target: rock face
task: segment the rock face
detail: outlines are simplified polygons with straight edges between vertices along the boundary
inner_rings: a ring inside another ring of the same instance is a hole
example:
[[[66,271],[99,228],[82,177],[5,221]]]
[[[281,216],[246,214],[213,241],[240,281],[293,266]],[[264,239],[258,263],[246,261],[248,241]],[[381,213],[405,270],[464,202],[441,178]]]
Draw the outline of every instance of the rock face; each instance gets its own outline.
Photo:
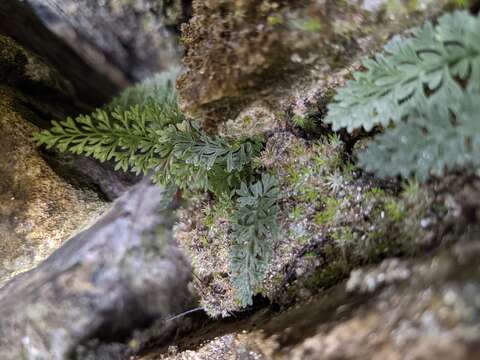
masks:
[[[32,134],[38,130],[20,111],[29,111],[16,104],[17,100],[11,95],[11,90],[0,86],[0,148],[3,156],[0,162],[0,270],[0,285],[19,272],[28,270],[38,264],[58,247],[78,228],[86,225],[93,217],[97,216],[105,209],[105,205],[93,191],[76,189],[67,183],[53,171],[42,157],[31,138]]]
[[[49,66],[47,72],[56,71],[61,74],[64,80],[50,87],[48,91],[45,87],[32,86],[32,82],[18,81],[24,79],[17,76],[23,69],[22,63],[31,63],[19,54],[15,60],[14,71],[10,73],[17,81],[14,86],[34,91],[37,96],[46,95],[42,100],[42,107],[53,100],[58,101],[62,105],[56,105],[62,109],[73,111],[86,110],[90,107],[100,105],[110,100],[112,96],[118,92],[121,87],[127,84],[123,82],[116,82],[101,73],[90,65],[86,64],[78,54],[70,47],[60,40],[43,25],[28,6],[23,2],[15,0],[5,0],[0,3],[0,34],[11,38],[33,53],[47,61]],[[30,74],[34,76],[45,77],[45,72],[39,72],[31,67]],[[70,84],[65,88],[65,78]],[[13,80],[11,75],[8,80]],[[3,49],[1,55],[5,54]]]
[[[82,351],[80,346],[88,347],[89,340],[105,341],[122,340],[134,329],[149,325],[153,320],[180,312],[190,303],[190,296],[187,287],[190,276],[189,265],[173,243],[170,229],[172,220],[167,212],[159,213],[157,209],[163,190],[144,181],[117,200],[112,209],[93,226],[73,237],[36,269],[17,277],[0,290],[0,304],[2,321],[0,327],[0,358],[16,360],[23,357],[29,359],[65,359],[76,351]],[[174,326],[173,322],[164,326],[158,335],[168,335]]]
[[[180,23],[186,20],[190,11],[190,1],[176,0],[172,1],[130,0],[109,0],[100,2],[91,0],[53,0],[49,1],[39,0],[28,0],[39,16],[51,30],[62,38],[74,48],[84,60],[93,65],[109,77],[117,81],[140,80],[166,68],[179,57],[176,33]]]
[[[203,330],[197,338],[193,336],[177,343],[162,355],[152,354],[138,358],[142,360],[165,359],[175,360],[194,359],[290,359],[295,360],[332,359],[426,359],[477,359],[480,355],[480,336],[478,325],[480,287],[478,283],[480,246],[478,236],[447,250],[441,251],[428,258],[413,260],[389,259],[377,266],[353,272],[347,283],[343,283],[306,303],[301,303],[281,314],[264,310],[245,322],[240,320],[234,332],[231,326],[216,325]]]
[[[0,148],[3,154],[0,163],[0,286],[16,274],[30,269],[38,264],[56,249],[71,235],[82,228],[106,209],[105,199],[115,198],[132,183],[131,179],[118,176],[110,165],[70,156],[60,156],[54,153],[44,153],[33,143],[32,134],[42,128],[49,127],[52,119],[61,119],[81,111],[87,111],[109,100],[120,88],[84,62],[67,46],[46,29],[23,2],[7,0],[0,3]]]
[[[62,112],[58,109],[51,111],[52,105],[20,90],[20,86],[29,86],[65,96],[72,87],[56,70],[9,38],[0,35],[0,76],[3,80],[0,86],[0,148],[2,152],[0,163],[0,236],[2,240],[0,244],[0,285],[17,273],[28,270],[40,262],[57,248],[76,230],[87,224],[90,220],[105,210],[105,204],[92,189],[75,188],[54,172],[32,140],[32,135],[44,121],[34,109],[42,107],[43,114],[51,114],[52,117]],[[68,103],[63,110],[68,109]]]

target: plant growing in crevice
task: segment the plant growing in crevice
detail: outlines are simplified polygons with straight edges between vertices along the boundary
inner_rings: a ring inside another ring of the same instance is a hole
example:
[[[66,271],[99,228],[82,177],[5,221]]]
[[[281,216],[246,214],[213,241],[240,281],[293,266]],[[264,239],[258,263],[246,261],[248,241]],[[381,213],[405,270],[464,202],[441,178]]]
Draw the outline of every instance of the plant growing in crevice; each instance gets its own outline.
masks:
[[[363,62],[366,71],[354,73],[354,80],[349,81],[346,86],[338,91],[334,102],[330,104],[326,122],[331,123],[335,131],[345,127],[350,132],[363,127],[367,131],[378,125],[387,127],[384,134],[379,136],[360,157],[360,165],[382,177],[399,175],[406,177],[413,175],[423,181],[430,175],[442,176],[446,170],[470,165],[478,167],[479,136],[478,131],[478,104],[480,100],[480,19],[465,12],[459,11],[441,16],[436,27],[428,21],[423,27],[411,30],[411,36],[405,38],[395,37],[385,48],[385,52]]]
[[[194,123],[186,119],[178,108],[173,87],[168,81],[161,87],[147,83],[146,88],[140,87],[129,91],[104,109],[100,109],[89,115],[80,115],[76,119],[68,118],[62,122],[53,121],[53,127],[35,135],[36,141],[50,148],[54,147],[60,150],[93,157],[101,161],[113,160],[117,169],[150,175],[153,181],[165,186],[173,186],[181,189],[210,191],[218,194],[231,191],[237,187],[242,180],[249,180],[249,172],[246,168],[250,166],[251,159],[258,154],[262,146],[261,139],[245,139],[241,141],[209,136]]]
[[[59,122],[53,121],[52,129],[43,131],[34,136],[37,143],[63,152],[68,151],[76,154],[90,156],[102,161],[114,161],[117,170],[132,171],[150,176],[153,181],[166,187],[166,195],[171,196],[179,189],[190,192],[211,192],[221,204],[232,204],[232,197],[238,197],[233,219],[236,241],[232,249],[232,268],[233,282],[237,289],[242,306],[249,305],[258,285],[263,278],[272,250],[271,238],[276,229],[277,189],[275,181],[271,176],[257,173],[253,165],[253,159],[258,156],[263,147],[262,137],[236,139],[209,135],[194,122],[185,118],[178,107],[172,82],[168,77],[158,77],[126,91],[102,109],[97,110],[89,115],[82,115]]]
[[[241,188],[237,191],[238,197],[237,201],[239,206],[234,215],[234,225],[233,229],[235,242],[231,250],[233,282],[238,292],[238,298],[241,306],[251,305],[253,295],[264,277],[272,253],[272,240],[276,236],[278,229],[276,218],[278,210],[277,200],[278,196],[278,189],[276,181],[271,175],[262,174],[261,180],[249,185],[242,183]]]

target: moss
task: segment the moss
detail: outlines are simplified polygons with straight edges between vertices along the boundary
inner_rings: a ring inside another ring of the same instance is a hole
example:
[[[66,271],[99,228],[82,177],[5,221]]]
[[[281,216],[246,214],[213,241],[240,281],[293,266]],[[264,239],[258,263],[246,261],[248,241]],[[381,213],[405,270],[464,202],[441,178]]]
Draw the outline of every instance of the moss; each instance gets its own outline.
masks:
[[[393,199],[388,199],[385,204],[385,208],[387,215],[392,221],[396,222],[400,222],[406,215],[402,206],[399,202]]]
[[[340,203],[338,199],[332,198],[327,198],[324,205],[324,209],[316,214],[314,218],[315,223],[318,225],[323,226],[333,221],[337,212]]]
[[[314,203],[318,201],[320,199],[321,195],[318,188],[314,185],[308,184],[309,183],[306,184],[300,188],[299,195],[299,200],[309,203]]]

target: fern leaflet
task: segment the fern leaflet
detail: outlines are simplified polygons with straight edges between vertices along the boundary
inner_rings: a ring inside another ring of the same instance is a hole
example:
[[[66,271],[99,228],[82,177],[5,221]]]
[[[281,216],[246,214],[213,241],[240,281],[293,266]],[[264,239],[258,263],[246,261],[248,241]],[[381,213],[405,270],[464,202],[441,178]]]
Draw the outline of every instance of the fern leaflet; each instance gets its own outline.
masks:
[[[242,307],[252,304],[252,297],[256,292],[258,286],[263,280],[271,255],[272,249],[271,239],[275,237],[278,230],[276,219],[278,208],[277,204],[278,192],[276,180],[270,175],[262,174],[261,180],[248,186],[243,182],[237,193],[239,197],[237,201],[239,206],[234,216],[234,234],[235,242],[231,250],[231,268],[234,285],[238,293],[238,298]]]
[[[390,129],[385,133],[376,137],[373,143],[369,145],[368,149],[359,156],[360,165],[368,171],[374,172],[381,177],[400,175],[407,178],[411,175],[422,181],[427,179],[429,175],[443,176],[446,170],[451,170],[467,166],[480,166],[480,122],[478,117],[480,113],[480,97],[476,94],[468,94],[456,101],[460,113],[456,116],[438,107],[435,107],[417,115],[407,123],[399,123],[394,129]]]
[[[354,80],[349,81],[344,88],[339,90],[335,98],[336,102],[329,105],[329,112],[325,122],[332,124],[334,131],[345,127],[349,132],[362,127],[369,132],[375,125],[388,125],[391,121],[397,123],[406,116],[411,115],[416,109],[434,105],[441,111],[458,110],[456,104],[450,99],[462,97],[464,85],[468,91],[480,91],[480,20],[464,11],[458,11],[442,16],[435,27],[428,21],[423,27],[412,30],[413,37],[402,39],[397,36],[386,45],[384,54],[377,54],[374,58],[364,61],[365,72],[354,73]]]

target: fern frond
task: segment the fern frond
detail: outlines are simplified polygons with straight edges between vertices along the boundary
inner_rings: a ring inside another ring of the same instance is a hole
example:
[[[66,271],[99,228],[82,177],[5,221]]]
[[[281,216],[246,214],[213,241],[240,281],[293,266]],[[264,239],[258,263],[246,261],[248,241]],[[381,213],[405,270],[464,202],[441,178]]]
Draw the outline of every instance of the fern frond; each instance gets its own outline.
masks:
[[[166,107],[166,108],[179,110],[176,104],[176,99],[175,82],[180,69],[176,67],[173,67],[149,78],[136,85],[127,88],[118,96],[113,99],[105,108],[106,112],[116,109],[126,110],[133,106],[138,105],[143,107],[153,102]]]
[[[115,111],[109,115],[105,110],[98,110],[90,116],[82,115],[75,119],[69,118],[62,122],[52,121],[53,127],[48,131],[42,131],[34,136],[37,143],[45,145],[49,148],[56,147],[62,152],[68,151],[74,153],[93,157],[101,161],[113,159],[116,163],[116,169],[128,170],[130,168],[137,173],[146,173],[155,166],[155,159],[161,145],[158,141],[157,131],[164,125],[158,124],[147,117],[145,112],[141,111],[140,106],[134,106],[130,110],[122,112]]]
[[[278,229],[276,221],[277,211],[278,189],[276,181],[272,176],[263,174],[261,180],[248,186],[243,182],[241,188],[237,191],[239,208],[234,215],[234,234],[235,242],[231,250],[231,267],[233,282],[238,294],[239,303],[242,307],[252,304],[252,297],[256,292],[258,286],[263,280],[272,252],[272,240],[276,235]]]
[[[247,140],[241,143],[229,143],[225,138],[215,137],[211,137],[192,123],[187,123],[188,131],[179,131],[174,135],[169,135],[174,139],[175,145],[174,151],[176,156],[184,160],[187,164],[191,164],[209,170],[212,168],[215,163],[221,163],[225,168],[228,173],[237,170],[241,170],[243,166],[250,162],[252,158],[258,154],[262,146],[260,141],[256,140]]]
[[[381,177],[395,176],[399,175],[405,178],[413,175],[420,181],[426,180],[430,175],[443,176],[446,171],[468,166],[480,167],[480,123],[479,119],[480,109],[480,96],[476,94],[469,94],[455,101],[458,107],[458,115],[454,116],[451,112],[446,112],[440,107],[434,107],[418,114],[407,123],[401,122],[393,129],[389,129],[384,134],[377,136],[364,153],[359,155],[359,163],[368,171],[374,172]]]
[[[332,124],[334,131],[345,127],[349,132],[362,127],[368,131],[377,125],[387,126],[391,122],[397,123],[406,116],[411,115],[416,109],[435,105],[440,111],[457,110],[455,102],[449,100],[463,96],[462,82],[468,91],[480,91],[480,20],[464,10],[442,16],[435,27],[428,21],[423,27],[412,30],[413,37],[403,39],[396,37],[386,45],[384,54],[378,54],[372,59],[364,61],[365,72],[354,73],[354,80],[347,82],[346,86],[338,91],[334,103],[329,104],[329,112],[325,122]]]
[[[117,110],[108,115],[105,110],[98,110],[90,116],[83,115],[74,120],[70,118],[61,122],[53,122],[53,127],[48,131],[42,131],[34,136],[38,144],[45,144],[48,148],[55,147],[60,150],[93,157],[101,161],[112,160],[116,163],[116,169],[131,170],[137,173],[152,174],[153,181],[165,185],[175,185],[183,189],[211,191],[218,194],[227,192],[239,185],[241,179],[245,179],[244,168],[259,153],[262,146],[261,141],[251,140],[231,144],[224,139],[211,137],[191,123],[173,124],[171,119],[155,106],[143,108],[137,105],[124,112]]]

